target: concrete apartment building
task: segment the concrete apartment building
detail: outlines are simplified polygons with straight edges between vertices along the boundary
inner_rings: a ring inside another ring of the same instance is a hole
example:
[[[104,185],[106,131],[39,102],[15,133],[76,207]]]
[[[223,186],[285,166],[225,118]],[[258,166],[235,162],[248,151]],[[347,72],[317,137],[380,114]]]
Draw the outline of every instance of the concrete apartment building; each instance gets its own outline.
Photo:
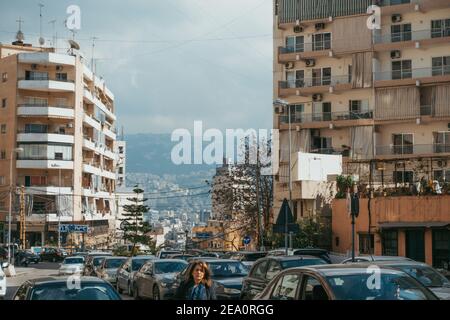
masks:
[[[72,238],[72,242],[79,243],[83,238],[85,246],[108,245],[109,219],[113,218],[116,181],[115,126],[116,119],[113,93],[105,86],[105,81],[97,77],[86,65],[86,61],[78,50],[63,54],[58,53],[52,48],[39,48],[28,45],[19,40],[10,45],[0,44],[0,99],[1,103],[0,114],[0,190],[9,192],[9,186],[24,186],[27,197],[26,236],[28,245],[57,244],[58,220],[63,224],[70,223],[89,225],[89,233],[83,236],[79,234],[62,234],[64,246]],[[2,199],[0,218],[7,232],[8,201]],[[18,204],[14,200],[12,226],[13,238],[18,239],[17,222]],[[21,148],[20,152],[15,152],[15,148]],[[13,173],[10,178],[10,165]]]
[[[442,187],[450,178],[450,70],[450,0],[274,0],[274,97],[287,101],[289,106],[274,106],[274,128],[280,129],[280,165],[275,179],[274,212],[277,213],[283,198],[288,197],[289,127],[288,109],[291,116],[292,163],[298,160],[297,151],[343,155],[343,173],[353,175],[362,184],[366,184],[386,197],[376,201],[389,201],[389,190],[408,189],[419,181],[439,181]],[[391,232],[386,238],[403,250],[390,250],[422,260],[432,263],[432,254],[424,249],[433,247],[431,240],[445,243],[446,256],[450,251],[450,236],[447,227],[450,223],[450,207],[428,216],[437,223],[430,227],[422,212],[423,221],[417,221],[405,207],[393,215],[385,214],[371,224],[374,234],[365,236],[363,230],[370,230],[367,225],[362,226],[357,238],[361,240],[360,252],[364,252],[363,247],[375,247],[379,254],[383,246],[382,235]],[[294,213],[298,219],[307,214],[321,213],[315,199],[304,197],[300,181],[293,176]],[[346,205],[339,205],[345,213],[333,214],[333,249],[342,252],[348,251],[349,245],[345,227],[340,231],[334,227],[346,223]],[[367,28],[367,8],[374,4],[380,6],[381,30]],[[449,204],[443,194],[433,200]],[[390,206],[382,206],[389,211]],[[428,210],[423,205],[420,210]]]

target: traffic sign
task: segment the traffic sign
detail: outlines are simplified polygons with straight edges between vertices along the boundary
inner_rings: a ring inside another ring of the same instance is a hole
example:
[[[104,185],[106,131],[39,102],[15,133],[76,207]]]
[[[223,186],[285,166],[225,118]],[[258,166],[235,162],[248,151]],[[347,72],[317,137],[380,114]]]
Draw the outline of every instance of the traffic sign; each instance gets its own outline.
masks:
[[[243,242],[245,246],[246,245],[250,244],[251,240],[250,236],[246,236],[243,238]]]
[[[60,225],[60,232],[63,233],[87,233],[89,228],[88,227],[87,225],[79,225],[71,224],[68,224],[64,225]]]

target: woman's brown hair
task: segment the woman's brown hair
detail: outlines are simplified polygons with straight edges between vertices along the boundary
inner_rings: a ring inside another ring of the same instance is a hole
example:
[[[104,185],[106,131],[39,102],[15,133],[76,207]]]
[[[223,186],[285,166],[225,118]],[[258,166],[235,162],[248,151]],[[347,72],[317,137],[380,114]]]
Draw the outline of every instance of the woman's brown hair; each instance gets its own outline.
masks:
[[[191,264],[186,272],[185,277],[185,283],[190,283],[194,281],[192,273],[197,266],[200,266],[203,272],[204,272],[204,276],[201,283],[207,287],[211,287],[212,283],[211,276],[211,272],[206,262],[202,261],[196,261]]]

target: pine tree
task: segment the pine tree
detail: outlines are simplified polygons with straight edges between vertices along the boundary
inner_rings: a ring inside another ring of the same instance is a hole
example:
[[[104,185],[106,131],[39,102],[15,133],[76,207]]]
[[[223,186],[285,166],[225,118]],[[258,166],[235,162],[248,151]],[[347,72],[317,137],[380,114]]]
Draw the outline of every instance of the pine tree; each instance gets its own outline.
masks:
[[[147,245],[153,247],[153,241],[149,235],[147,235],[152,229],[148,222],[143,222],[143,215],[149,211],[149,207],[144,204],[146,200],[144,197],[140,198],[140,195],[143,195],[144,191],[137,186],[133,190],[135,197],[126,199],[132,203],[132,204],[122,206],[125,212],[123,214],[124,218],[118,220],[122,221],[121,228],[123,232],[123,240],[133,243],[132,251],[131,251],[134,256],[136,249],[136,244],[140,244]]]

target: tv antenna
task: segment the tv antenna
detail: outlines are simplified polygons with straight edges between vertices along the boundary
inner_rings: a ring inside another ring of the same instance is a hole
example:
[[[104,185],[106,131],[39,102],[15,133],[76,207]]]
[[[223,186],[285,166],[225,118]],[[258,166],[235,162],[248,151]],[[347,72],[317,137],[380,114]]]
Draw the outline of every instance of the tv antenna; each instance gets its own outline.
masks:
[[[95,44],[95,40],[99,39],[98,38],[94,36],[94,37],[90,38],[92,39],[92,49],[91,66],[92,72],[95,73],[94,66],[94,54]]]
[[[56,52],[57,46],[57,35],[55,27],[57,20],[55,19],[50,21],[49,20],[49,24],[52,24],[52,35],[53,33],[52,45],[55,49]]]
[[[24,35],[22,31],[21,30],[22,23],[24,22],[21,18],[20,16],[19,19],[15,21],[18,22],[19,26],[18,33],[17,31],[16,38],[18,42],[23,42],[24,40]]]
[[[43,46],[45,44],[45,40],[42,36],[42,8],[45,6],[41,3],[39,3],[38,6],[39,6],[40,14],[40,35],[39,40],[38,40],[40,45]]]

